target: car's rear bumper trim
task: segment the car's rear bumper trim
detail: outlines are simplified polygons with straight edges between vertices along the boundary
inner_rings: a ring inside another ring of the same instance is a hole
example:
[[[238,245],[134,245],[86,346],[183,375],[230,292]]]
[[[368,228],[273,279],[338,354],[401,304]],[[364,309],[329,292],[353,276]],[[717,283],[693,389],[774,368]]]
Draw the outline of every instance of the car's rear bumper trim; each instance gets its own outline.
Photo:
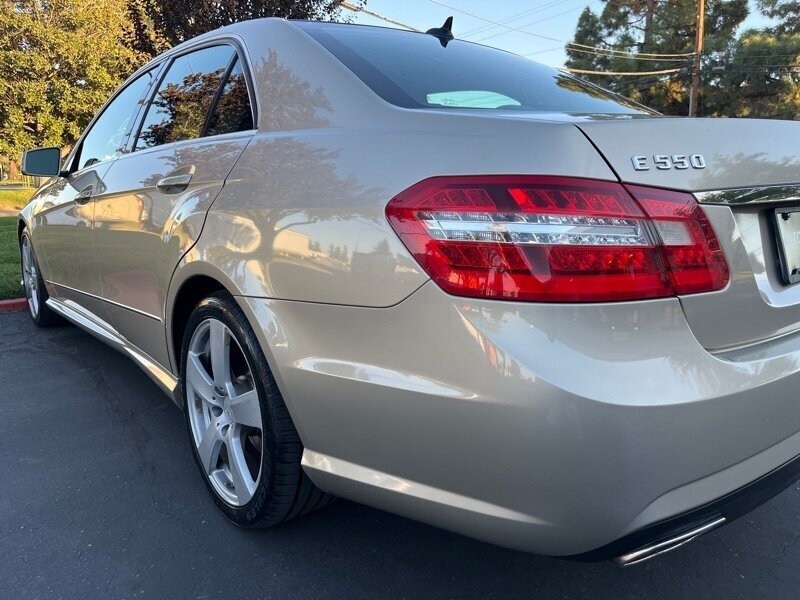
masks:
[[[746,514],[778,494],[800,478],[800,454],[794,458],[754,481],[722,497],[694,509],[647,526],[594,550],[564,558],[582,561],[596,561],[613,559],[622,564],[633,564],[675,548],[721,525],[726,524]]]
[[[665,553],[676,549],[692,541],[698,537],[708,532],[721,526],[726,523],[725,517],[719,517],[709,522],[688,531],[662,541],[655,542],[644,547],[624,555],[616,557],[614,561],[621,566],[628,566],[635,565]]]

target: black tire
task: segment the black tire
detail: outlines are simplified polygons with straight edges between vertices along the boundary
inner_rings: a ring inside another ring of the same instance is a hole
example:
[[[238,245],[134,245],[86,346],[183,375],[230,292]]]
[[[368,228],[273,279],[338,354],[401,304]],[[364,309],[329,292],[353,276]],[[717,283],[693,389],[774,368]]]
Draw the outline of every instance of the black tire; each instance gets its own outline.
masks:
[[[263,425],[261,475],[251,500],[242,506],[234,506],[225,501],[214,488],[202,465],[194,440],[188,406],[184,411],[189,442],[200,473],[217,506],[231,521],[244,528],[263,528],[272,526],[330,504],[333,497],[319,490],[306,475],[301,466],[303,446],[257,339],[245,315],[231,295],[226,292],[217,292],[202,300],[195,308],[190,316],[183,338],[181,356],[181,373],[185,373],[190,342],[196,329],[209,318],[217,319],[229,328],[238,342],[251,369],[259,398]],[[186,378],[181,377],[182,398],[187,399]]]
[[[33,291],[26,286],[25,291],[26,297],[29,301],[29,315],[36,326],[41,327],[50,327],[64,323],[60,316],[50,309],[46,302],[49,297],[41,272],[28,228],[25,227],[20,236],[19,242],[21,273],[24,282],[25,276],[25,272],[23,254],[23,247],[26,242],[28,243],[31,251],[31,259],[35,267],[37,286]],[[31,295],[35,295],[37,309],[35,312],[31,304]]]

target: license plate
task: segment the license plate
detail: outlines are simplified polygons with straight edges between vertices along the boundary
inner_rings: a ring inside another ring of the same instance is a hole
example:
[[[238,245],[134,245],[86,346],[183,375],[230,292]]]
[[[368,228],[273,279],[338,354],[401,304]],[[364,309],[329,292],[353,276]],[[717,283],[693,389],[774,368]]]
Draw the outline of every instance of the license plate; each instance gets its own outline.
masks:
[[[778,247],[784,283],[789,284],[800,282],[800,208],[793,208],[789,209],[777,209],[775,213]]]

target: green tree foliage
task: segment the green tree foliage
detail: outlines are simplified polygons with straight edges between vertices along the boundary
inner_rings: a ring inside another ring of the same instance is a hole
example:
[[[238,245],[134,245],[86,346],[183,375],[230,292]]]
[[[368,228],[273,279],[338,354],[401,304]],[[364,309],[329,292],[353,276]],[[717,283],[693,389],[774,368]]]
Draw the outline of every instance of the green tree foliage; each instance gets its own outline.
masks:
[[[135,51],[122,43],[131,33],[124,0],[0,0],[0,153],[16,161],[26,148],[50,145],[61,146],[73,143],[104,101],[141,60]]]
[[[341,20],[342,12],[339,0],[133,0],[129,1],[129,15],[134,25],[135,36],[134,47],[151,54],[156,54],[166,48],[216,28],[249,19],[272,16],[296,19],[327,20]],[[353,3],[363,5],[365,0]]]
[[[678,0],[666,2],[655,0],[604,0],[604,7],[596,14],[588,6],[580,16],[573,42],[580,44],[625,52],[632,56],[615,53],[596,53],[584,48],[569,45],[567,66],[578,69],[605,71],[643,72],[679,68],[681,72],[671,77],[657,77],[646,75],[638,77],[587,76],[592,81],[640,101],[667,114],[686,114],[688,110],[688,94],[690,58],[674,57],[652,60],[647,54],[685,54],[694,50],[696,26],[696,0]],[[719,55],[728,55],[731,51],[736,30],[748,15],[748,0],[707,0],[705,49],[709,62]]]
[[[794,119],[800,119],[800,33],[776,34],[769,30],[748,30],[743,33],[732,47],[730,52],[719,63],[725,67],[719,74],[711,73],[706,84],[707,93],[706,110],[709,115]]]
[[[757,0],[756,4],[761,13],[775,20],[774,24],[765,30],[770,33],[778,35],[800,33],[800,1],[794,0]]]
[[[148,127],[142,130],[140,138],[147,147],[197,137],[203,128],[205,115],[208,111],[221,80],[222,69],[211,73],[198,73],[189,75],[178,85],[170,83],[166,88],[160,91],[154,99],[150,110],[154,114],[164,115],[162,120],[154,122]]]
[[[709,96],[708,107],[712,114],[735,116],[800,119],[800,1],[790,0],[757,0],[756,5],[761,12],[772,20],[771,25],[759,30],[748,30],[742,33],[729,52],[719,63],[725,69],[713,77],[709,84],[715,92]]]
[[[138,52],[151,56],[155,56],[168,49],[171,45],[169,41],[159,29],[160,21],[153,12],[153,4],[157,7],[158,11],[164,10],[160,5],[149,0],[127,0],[128,17],[131,24],[131,30],[125,41],[131,48]]]
[[[205,118],[221,82],[223,71],[219,70],[211,73],[197,73],[186,76],[179,84],[171,83],[158,92],[152,102],[151,114],[158,115],[158,119],[143,128],[139,138],[145,146],[154,146],[199,136],[205,124]],[[241,72],[230,75],[218,100],[215,112],[209,123],[209,133],[226,133],[240,130],[246,119],[248,128],[252,125],[251,110],[244,76]]]
[[[242,20],[268,16],[307,19],[337,19],[342,17],[338,0],[0,0],[0,154],[16,161],[26,148],[45,145],[65,146],[73,143],[103,103],[130,73],[149,58],[184,40],[221,26]]]

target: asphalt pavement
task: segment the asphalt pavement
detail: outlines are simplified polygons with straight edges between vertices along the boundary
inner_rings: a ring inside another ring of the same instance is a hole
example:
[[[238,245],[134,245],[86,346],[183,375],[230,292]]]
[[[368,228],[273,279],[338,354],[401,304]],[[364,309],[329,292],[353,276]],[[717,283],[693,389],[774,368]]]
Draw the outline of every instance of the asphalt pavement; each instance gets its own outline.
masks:
[[[231,524],[215,508],[194,465],[180,412],[132,362],[71,325],[41,331],[29,323],[26,313],[0,314],[0,598],[339,598],[537,598],[659,599],[664,598],[797,598],[800,594],[800,486],[795,485],[749,515],[677,551],[638,566],[622,569],[611,563],[582,564],[506,550],[346,501],[270,530],[245,531]]]

